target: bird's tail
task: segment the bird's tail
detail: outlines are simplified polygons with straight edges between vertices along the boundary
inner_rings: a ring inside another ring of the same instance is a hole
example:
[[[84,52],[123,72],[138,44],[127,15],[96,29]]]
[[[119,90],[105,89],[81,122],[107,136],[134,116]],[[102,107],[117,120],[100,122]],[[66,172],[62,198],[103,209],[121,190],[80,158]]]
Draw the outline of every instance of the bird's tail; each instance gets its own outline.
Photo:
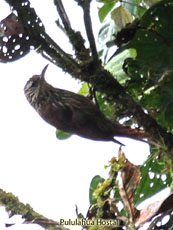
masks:
[[[131,138],[137,140],[141,140],[139,141],[147,142],[143,139],[151,137],[150,134],[143,130],[135,128],[134,129],[130,127],[121,126],[117,129],[116,127],[115,136],[120,137],[124,137]],[[115,142],[117,142],[116,139]]]

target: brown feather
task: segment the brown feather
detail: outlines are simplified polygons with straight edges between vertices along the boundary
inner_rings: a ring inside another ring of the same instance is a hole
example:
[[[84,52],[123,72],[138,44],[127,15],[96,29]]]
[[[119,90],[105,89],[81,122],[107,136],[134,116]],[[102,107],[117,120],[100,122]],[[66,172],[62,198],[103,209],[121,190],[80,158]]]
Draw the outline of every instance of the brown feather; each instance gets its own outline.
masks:
[[[113,138],[114,136],[123,137],[128,137],[133,139],[142,140],[150,136],[144,131],[123,126],[112,121],[106,117],[103,113],[92,101],[85,97],[66,90],[55,88],[48,84],[44,79],[44,75],[47,65],[43,70],[41,75],[35,75],[29,80],[25,86],[24,90],[26,97],[29,102],[35,109],[44,120],[58,129],[87,138],[94,140],[101,141],[113,141],[121,145],[124,145]]]

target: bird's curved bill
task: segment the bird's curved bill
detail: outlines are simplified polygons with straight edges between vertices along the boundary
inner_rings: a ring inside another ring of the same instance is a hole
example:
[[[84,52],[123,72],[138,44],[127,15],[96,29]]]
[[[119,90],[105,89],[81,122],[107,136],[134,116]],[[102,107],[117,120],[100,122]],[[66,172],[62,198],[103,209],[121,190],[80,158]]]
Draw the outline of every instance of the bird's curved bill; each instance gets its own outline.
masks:
[[[44,68],[41,73],[40,78],[44,80],[45,73],[47,69],[49,64],[47,64]]]

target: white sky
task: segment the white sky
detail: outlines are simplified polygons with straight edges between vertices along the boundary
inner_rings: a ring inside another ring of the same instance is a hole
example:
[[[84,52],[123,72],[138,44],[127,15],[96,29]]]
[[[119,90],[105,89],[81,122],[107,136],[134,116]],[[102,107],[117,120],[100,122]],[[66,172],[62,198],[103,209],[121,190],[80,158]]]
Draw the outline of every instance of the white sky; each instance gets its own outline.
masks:
[[[92,178],[98,174],[106,178],[108,172],[103,168],[113,156],[117,154],[119,146],[113,143],[105,143],[92,141],[75,136],[65,141],[56,140],[55,129],[42,120],[26,100],[23,91],[24,86],[26,82],[32,75],[40,73],[43,68],[48,62],[35,52],[33,51],[20,60],[7,64],[0,64],[1,75],[0,78],[0,102],[1,106],[0,117],[0,137],[1,141],[0,148],[0,157],[1,161],[0,174],[0,188],[19,197],[20,201],[29,204],[39,213],[55,220],[59,220],[61,218],[72,219],[76,218],[75,211],[75,204],[77,204],[80,212],[86,214],[89,204],[89,185]],[[60,34],[54,22],[57,18],[57,13],[53,4],[53,0],[33,0],[34,6],[46,27],[47,32],[62,46],[69,52],[70,47],[64,36]],[[78,82],[62,72],[56,67],[50,64],[46,74],[46,78],[48,82],[57,87],[67,89],[76,92],[80,89]],[[148,153],[148,146],[143,143],[122,138],[118,138],[128,146],[123,149],[129,159],[136,164],[141,164],[145,159]],[[79,30],[83,27],[82,14],[82,10],[78,7],[74,1],[65,0],[67,11],[71,17],[72,25],[75,29]],[[0,1],[1,20],[7,16],[10,12],[4,1]],[[22,229],[33,230],[40,229],[41,227],[30,225],[25,227],[19,225],[8,228],[9,230]],[[92,12],[95,19],[94,30],[97,32],[99,28],[97,18],[97,10]],[[1,229],[5,229],[2,224],[1,219],[0,224]]]

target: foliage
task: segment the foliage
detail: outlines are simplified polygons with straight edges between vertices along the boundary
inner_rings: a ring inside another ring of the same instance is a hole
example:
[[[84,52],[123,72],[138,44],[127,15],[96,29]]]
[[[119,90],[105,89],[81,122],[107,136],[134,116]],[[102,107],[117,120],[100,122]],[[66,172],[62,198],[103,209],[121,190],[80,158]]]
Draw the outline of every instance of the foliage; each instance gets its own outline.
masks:
[[[170,23],[170,18],[172,18],[173,6],[172,1],[163,1],[151,7],[147,10],[147,5],[149,2],[140,1],[141,3],[139,7],[139,1],[130,1],[126,4],[121,3],[121,6],[116,5],[117,1],[114,1],[114,6],[112,6],[113,2],[107,1],[101,1],[105,4],[100,9],[100,20],[103,21],[103,15],[106,22],[100,30],[100,46],[103,59],[106,63],[108,53],[112,50],[111,44],[117,45],[117,49],[113,56],[107,62],[106,67],[113,75],[119,83],[125,86],[127,90],[157,121],[160,125],[170,131],[172,131],[172,93],[173,89],[172,84],[172,40],[173,36],[171,28],[173,28],[172,19]],[[152,150],[154,155],[148,159],[140,168],[141,174],[141,180],[139,185],[137,188],[134,201],[136,205],[147,198],[166,187],[171,185],[172,181],[171,177],[172,167],[172,163],[166,163],[170,160],[156,159],[153,156],[159,156],[158,148]],[[124,199],[120,195],[117,188],[115,188],[115,198],[120,199]],[[131,22],[132,14],[137,21]],[[109,14],[111,14],[115,24],[113,25]],[[104,6],[112,4],[109,10]],[[167,165],[170,165],[169,170],[164,171]],[[125,25],[119,23],[121,22],[126,22]],[[121,12],[120,9],[124,9],[124,13]],[[113,39],[113,43],[109,41]]]
[[[126,79],[125,86],[127,87],[127,91],[132,95],[141,103],[143,107],[151,112],[154,117],[162,126],[171,130],[172,126],[172,114],[171,110],[172,106],[172,67],[172,38],[173,36],[171,28],[173,27],[172,20],[172,14],[173,6],[171,1],[163,1],[147,10],[146,12],[140,19],[136,28],[132,28],[135,32],[133,38],[126,43],[121,45],[114,55],[114,59],[117,57],[115,64],[115,69],[107,68],[115,75],[117,80],[122,84],[122,74],[115,72],[119,53],[124,53],[123,50],[128,50],[135,49],[136,53],[136,57],[132,56],[128,58],[124,57],[124,79]],[[121,13],[118,17],[122,18]],[[139,17],[137,13],[135,17]],[[123,36],[122,39],[126,39]],[[113,67],[114,62],[112,64]]]
[[[56,132],[56,137],[60,140],[65,140],[67,139],[72,135],[66,132],[64,132],[62,131],[57,129]]]
[[[54,1],[62,23],[58,25],[67,35],[74,50],[73,56],[66,53],[52,39],[46,32],[43,24],[30,4],[29,0],[16,1],[6,0],[15,12],[11,14],[1,22],[0,33],[0,61],[5,63],[15,61],[27,54],[32,46],[45,58],[75,78],[84,82],[79,94],[90,97],[95,100],[106,116],[125,124],[127,120],[129,124],[142,128],[150,134],[149,142],[151,153],[149,157],[143,165],[136,166],[129,162],[120,149],[118,158],[113,157],[109,163],[109,176],[106,180],[97,175],[93,179],[90,186],[90,201],[91,205],[88,212],[87,218],[119,219],[119,229],[137,229],[152,218],[156,218],[149,229],[157,229],[156,225],[161,221],[165,213],[171,218],[163,228],[171,229],[173,196],[171,195],[164,200],[149,205],[141,210],[137,210],[137,205],[164,188],[173,186],[173,112],[173,75],[173,0],[127,0],[97,0],[99,7],[99,17],[102,24],[99,33],[99,49],[97,55],[95,40],[92,30],[90,14],[90,0],[75,0],[83,10],[85,27],[90,48],[85,47],[85,42],[80,32],[73,29],[63,6],[63,1]],[[9,205],[18,206],[18,201],[14,204],[8,194],[2,193],[1,201],[9,211],[26,216],[21,210],[16,211]],[[58,130],[56,134],[58,139],[66,139],[71,135]],[[59,224],[43,219],[46,223],[54,226]],[[121,203],[122,209],[118,204]]]
[[[131,163],[125,158],[124,154],[120,150],[118,160],[114,157],[110,162],[108,167],[110,168],[109,177],[105,180],[99,176],[94,177],[91,183],[90,188],[90,198],[91,206],[88,213],[89,218],[97,217],[104,218],[111,218],[120,219],[125,222],[121,222],[122,227],[124,225],[129,229],[133,229],[134,225],[138,227],[159,214],[163,208],[167,210],[172,209],[172,204],[169,208],[166,202],[171,202],[173,196],[167,198],[166,200],[158,202],[154,202],[143,209],[139,211],[136,207],[137,204],[149,197],[154,193],[164,188],[166,184],[170,184],[170,177],[168,176],[164,178],[160,175],[160,171],[158,168],[158,164],[162,168],[163,165],[162,162],[157,162],[156,159],[151,158],[142,166],[139,168]],[[122,210],[119,208],[118,201],[122,200],[124,205]],[[152,206],[153,211],[149,208]]]

